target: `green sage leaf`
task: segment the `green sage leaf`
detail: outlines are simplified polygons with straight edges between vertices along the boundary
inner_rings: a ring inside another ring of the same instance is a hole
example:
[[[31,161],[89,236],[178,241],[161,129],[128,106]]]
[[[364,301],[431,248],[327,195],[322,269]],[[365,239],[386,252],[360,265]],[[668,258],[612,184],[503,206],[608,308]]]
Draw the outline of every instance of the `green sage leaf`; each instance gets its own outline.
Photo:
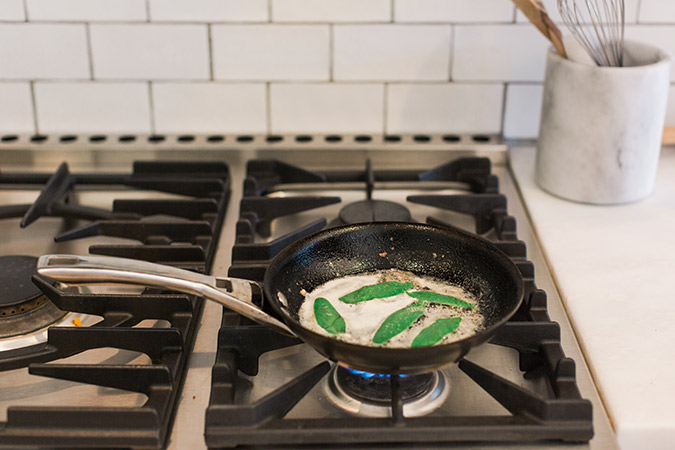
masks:
[[[454,317],[452,318],[444,318],[436,320],[433,324],[422,330],[414,339],[411,344],[411,347],[417,347],[432,346],[441,340],[445,336],[456,331],[462,319],[459,317]]]
[[[346,329],[345,320],[331,304],[327,299],[320,297],[314,301],[314,313],[318,324],[328,332],[335,335],[345,333]]]
[[[347,303],[354,304],[378,298],[385,298],[397,295],[402,293],[413,287],[412,283],[407,282],[389,281],[387,282],[364,286],[339,298],[340,301]]]
[[[453,306],[469,308],[474,309],[475,305],[459,299],[455,297],[441,294],[429,291],[414,291],[412,292],[407,292],[407,296],[408,295],[419,300],[424,300],[428,302],[433,303]]]
[[[378,329],[373,338],[373,342],[376,344],[381,344],[385,343],[395,336],[406,330],[420,317],[425,313],[426,302],[422,301],[418,301],[389,315]]]

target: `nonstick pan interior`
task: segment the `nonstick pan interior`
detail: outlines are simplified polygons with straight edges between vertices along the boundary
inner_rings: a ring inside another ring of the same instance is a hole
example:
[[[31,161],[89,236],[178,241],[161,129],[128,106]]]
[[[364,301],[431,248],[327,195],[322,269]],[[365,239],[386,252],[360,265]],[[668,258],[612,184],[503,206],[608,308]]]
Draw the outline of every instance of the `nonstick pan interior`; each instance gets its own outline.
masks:
[[[521,274],[511,260],[488,242],[460,230],[421,224],[383,222],[345,226],[328,230],[299,241],[283,250],[273,261],[266,273],[264,283],[265,292],[273,308],[297,335],[327,357],[351,368],[382,373],[415,373],[429,371],[459,359],[472,347],[485,341],[516,312],[522,299],[523,285]],[[336,278],[391,268],[403,270],[462,286],[478,299],[485,318],[485,328],[474,335],[456,342],[429,347],[409,348],[384,348],[351,344],[307,330],[299,323],[298,312],[304,299],[301,290],[311,292],[315,287]]]

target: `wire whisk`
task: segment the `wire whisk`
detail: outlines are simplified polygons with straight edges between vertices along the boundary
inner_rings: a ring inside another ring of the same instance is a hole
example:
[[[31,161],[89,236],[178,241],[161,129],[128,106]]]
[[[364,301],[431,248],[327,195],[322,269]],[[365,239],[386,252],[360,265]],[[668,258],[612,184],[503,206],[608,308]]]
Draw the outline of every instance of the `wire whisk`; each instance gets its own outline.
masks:
[[[565,24],[572,34],[598,66],[610,66],[619,67],[623,66],[623,49],[624,37],[625,9],[623,0],[558,0],[558,9]]]

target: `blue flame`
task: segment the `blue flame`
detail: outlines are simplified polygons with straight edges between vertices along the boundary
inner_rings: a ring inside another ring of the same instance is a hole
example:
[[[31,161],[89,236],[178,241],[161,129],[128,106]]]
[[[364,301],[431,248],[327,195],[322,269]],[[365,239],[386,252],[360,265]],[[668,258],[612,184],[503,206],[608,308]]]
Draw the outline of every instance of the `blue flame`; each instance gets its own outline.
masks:
[[[354,374],[362,377],[367,379],[374,378],[390,378],[391,376],[390,374],[386,374],[374,373],[358,370],[355,369],[345,368],[348,371]],[[407,377],[407,375],[403,374],[402,374],[398,377],[403,378]]]

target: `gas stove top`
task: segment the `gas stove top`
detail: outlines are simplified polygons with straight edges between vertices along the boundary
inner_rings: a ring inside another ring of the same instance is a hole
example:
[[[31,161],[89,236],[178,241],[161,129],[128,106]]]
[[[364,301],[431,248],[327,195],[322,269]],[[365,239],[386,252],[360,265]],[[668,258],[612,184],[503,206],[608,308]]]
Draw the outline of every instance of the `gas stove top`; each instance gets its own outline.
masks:
[[[416,221],[461,228],[489,239],[515,261],[526,281],[526,305],[492,342],[473,349],[465,359],[421,380],[395,378],[404,401],[390,399],[391,378],[380,374],[344,373],[297,339],[282,337],[213,303],[172,293],[106,286],[67,287],[38,278],[33,285],[58,307],[69,312],[57,319],[62,330],[39,331],[38,341],[50,337],[40,357],[13,358],[0,375],[0,389],[11,393],[5,402],[0,395],[0,445],[74,445],[188,448],[225,448],[242,445],[280,448],[395,445],[435,448],[454,446],[557,448],[567,442],[582,442],[576,447],[615,448],[612,432],[506,166],[508,148],[495,136],[287,136],[133,137],[93,137],[72,140],[16,138],[0,149],[0,178],[22,182],[22,188],[0,186],[0,204],[44,204],[42,216],[22,230],[16,205],[11,219],[0,220],[0,255],[59,253],[94,253],[151,260],[214,274],[261,280],[268,261],[284,246],[311,232],[345,223],[375,220]],[[95,334],[114,326],[132,341],[131,334],[176,331],[180,353],[167,351],[171,343],[107,344]],[[177,309],[161,317],[121,308],[118,303],[140,294],[149,303],[172,303]],[[66,186],[64,179],[77,180],[75,192],[59,190],[55,200],[34,190],[37,183]],[[141,367],[143,381],[123,382],[103,372],[128,371],[130,366]],[[380,392],[354,395],[353,386],[365,380],[380,385]],[[208,188],[176,191],[196,177]],[[101,421],[115,424],[108,435],[92,432]],[[167,212],[164,207],[188,197],[191,203]],[[93,337],[67,338],[65,330],[73,330]],[[174,171],[185,172],[175,181],[163,175]],[[50,424],[45,432],[36,424],[44,418]],[[74,307],[86,298],[92,305]],[[36,392],[37,385],[53,392]],[[23,205],[21,217],[31,216]],[[180,231],[167,230],[167,222]]]

